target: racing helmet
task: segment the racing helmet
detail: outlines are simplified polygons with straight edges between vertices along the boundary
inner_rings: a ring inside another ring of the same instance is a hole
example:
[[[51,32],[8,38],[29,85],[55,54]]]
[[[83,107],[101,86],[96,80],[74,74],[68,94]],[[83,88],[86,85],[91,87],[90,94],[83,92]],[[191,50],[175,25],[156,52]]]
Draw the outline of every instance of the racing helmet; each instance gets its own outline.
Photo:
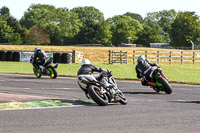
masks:
[[[39,50],[41,50],[41,49],[36,47],[35,50],[35,52]]]
[[[139,62],[141,60],[145,60],[145,56],[144,55],[140,55],[139,57],[138,55],[137,62]]]
[[[81,62],[81,66],[84,65],[90,65],[90,63],[91,65],[90,60],[86,59],[83,59]]]

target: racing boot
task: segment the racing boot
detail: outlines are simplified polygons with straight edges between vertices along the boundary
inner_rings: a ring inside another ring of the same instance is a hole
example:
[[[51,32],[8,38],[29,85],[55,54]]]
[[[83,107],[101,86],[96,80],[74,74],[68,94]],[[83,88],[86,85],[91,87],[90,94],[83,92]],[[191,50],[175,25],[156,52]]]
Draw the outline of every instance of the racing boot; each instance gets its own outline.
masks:
[[[89,99],[90,99],[90,96],[87,90],[85,89],[80,88],[84,91],[86,97]]]
[[[86,96],[89,100],[90,98],[90,97],[89,93],[85,93]]]
[[[147,85],[152,87],[154,91],[158,92],[161,91],[157,88],[155,83],[147,82]]]
[[[155,88],[156,86],[156,84],[151,82],[147,82],[147,85],[152,87]]]

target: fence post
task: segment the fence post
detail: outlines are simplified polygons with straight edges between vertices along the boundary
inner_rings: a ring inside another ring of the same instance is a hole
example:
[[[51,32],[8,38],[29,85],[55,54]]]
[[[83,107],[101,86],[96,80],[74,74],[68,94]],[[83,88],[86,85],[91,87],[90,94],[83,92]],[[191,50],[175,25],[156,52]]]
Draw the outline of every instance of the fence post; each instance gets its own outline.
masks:
[[[135,64],[135,57],[136,51],[133,51],[133,64]]]
[[[148,51],[145,51],[146,56],[146,60],[148,60]]]
[[[120,49],[120,64],[122,64],[122,51]]]
[[[113,64],[113,53],[115,52],[111,51],[112,62]]]
[[[181,64],[183,64],[183,50],[181,53]]]
[[[160,51],[157,51],[157,59],[158,57],[157,61],[159,65],[160,62]]]
[[[193,64],[195,64],[195,52],[193,52]]]
[[[170,64],[172,64],[172,51],[170,51]]]
[[[128,64],[128,51],[126,51],[126,64]]]
[[[112,64],[112,52],[113,51],[109,50],[109,64]]]
[[[72,53],[72,63],[76,63],[76,50],[73,50]]]

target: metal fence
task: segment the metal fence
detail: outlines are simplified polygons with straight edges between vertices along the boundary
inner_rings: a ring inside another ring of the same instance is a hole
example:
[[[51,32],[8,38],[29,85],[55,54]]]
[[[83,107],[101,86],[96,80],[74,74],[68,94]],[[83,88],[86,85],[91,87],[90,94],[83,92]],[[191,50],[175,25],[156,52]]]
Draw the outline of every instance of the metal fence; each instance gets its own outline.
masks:
[[[194,64],[197,62],[200,62],[200,52],[177,52],[169,51],[165,52],[161,51],[109,51],[109,62],[110,64],[115,63],[131,63],[135,64],[136,60],[137,62],[137,57],[140,55],[145,55],[146,59],[147,59],[152,62],[161,63],[168,63],[173,64],[171,63],[179,62],[182,64],[185,62],[190,62]]]

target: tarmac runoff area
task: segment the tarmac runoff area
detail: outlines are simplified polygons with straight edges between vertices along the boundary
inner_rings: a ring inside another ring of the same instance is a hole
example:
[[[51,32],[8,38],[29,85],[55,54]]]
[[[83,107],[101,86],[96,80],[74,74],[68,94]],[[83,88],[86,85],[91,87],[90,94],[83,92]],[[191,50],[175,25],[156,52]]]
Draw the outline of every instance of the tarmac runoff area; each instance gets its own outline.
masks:
[[[4,110],[21,109],[35,109],[42,108],[67,107],[75,107],[80,106],[96,104],[94,102],[89,100],[75,99],[53,99],[48,97],[34,96],[26,95],[10,94],[4,93],[0,93],[0,110]]]

